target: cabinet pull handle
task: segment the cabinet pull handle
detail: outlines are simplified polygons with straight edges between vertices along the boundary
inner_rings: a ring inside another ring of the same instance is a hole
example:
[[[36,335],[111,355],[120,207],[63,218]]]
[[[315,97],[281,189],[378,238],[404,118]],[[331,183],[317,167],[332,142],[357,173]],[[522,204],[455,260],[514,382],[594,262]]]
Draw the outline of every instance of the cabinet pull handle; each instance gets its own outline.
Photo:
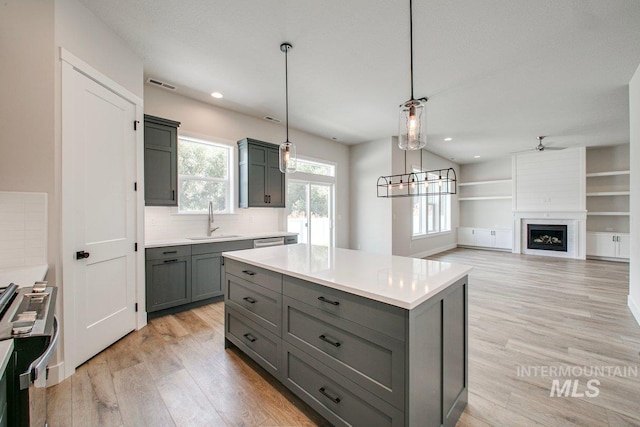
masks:
[[[271,195],[267,195],[268,199],[268,203],[271,203]]]
[[[341,345],[341,343],[337,341],[332,340],[328,338],[323,334],[324,335],[320,335],[318,338],[334,346],[335,347],[340,347]]]
[[[317,298],[319,301],[327,303],[332,305],[337,306],[340,304],[338,301],[334,301],[326,299],[324,296],[321,296]]]
[[[164,260],[164,263],[173,263],[178,261],[178,259],[172,259],[168,260]]]
[[[612,236],[612,241],[616,242],[615,241],[615,236]]]
[[[251,304],[255,304],[256,302],[256,300],[250,297],[244,297],[243,300],[244,300]]]
[[[257,341],[257,338],[256,338],[252,335],[249,333],[245,333],[243,336],[249,341],[253,343],[253,342]]]
[[[256,274],[255,272],[248,270],[244,270],[241,272],[250,276],[252,276]]]
[[[172,190],[172,199],[170,200],[175,201],[175,190]]]
[[[172,254],[177,254],[177,250],[173,250],[175,251],[167,251],[163,252],[163,255]]]
[[[327,392],[325,387],[321,387],[318,391],[323,395],[329,399],[333,402],[337,404],[342,400],[338,397],[334,397],[332,396]]]
[[[265,204],[268,203],[267,195],[264,195],[264,202]]]

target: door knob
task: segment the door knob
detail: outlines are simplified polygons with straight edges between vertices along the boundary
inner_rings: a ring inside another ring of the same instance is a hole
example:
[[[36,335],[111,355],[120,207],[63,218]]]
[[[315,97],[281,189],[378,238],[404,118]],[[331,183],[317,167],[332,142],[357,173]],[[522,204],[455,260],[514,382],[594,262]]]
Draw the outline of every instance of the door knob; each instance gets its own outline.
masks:
[[[89,258],[90,254],[91,253],[83,251],[80,251],[76,252],[76,258],[77,260]]]

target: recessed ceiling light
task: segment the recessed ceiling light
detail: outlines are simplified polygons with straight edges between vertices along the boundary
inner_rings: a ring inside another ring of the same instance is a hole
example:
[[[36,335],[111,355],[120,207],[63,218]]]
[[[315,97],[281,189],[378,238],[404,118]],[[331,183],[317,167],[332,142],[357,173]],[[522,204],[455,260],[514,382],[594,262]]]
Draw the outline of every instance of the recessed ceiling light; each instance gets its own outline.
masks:
[[[339,139],[336,137],[331,137],[332,140],[336,141]]]
[[[215,92],[211,93],[211,96],[217,99],[223,98],[223,94],[222,94],[219,92]]]
[[[475,155],[474,158],[479,158],[482,156],[478,155]]]
[[[452,141],[453,138],[449,137],[445,137],[447,138],[443,138],[445,139],[443,140],[447,142]]]

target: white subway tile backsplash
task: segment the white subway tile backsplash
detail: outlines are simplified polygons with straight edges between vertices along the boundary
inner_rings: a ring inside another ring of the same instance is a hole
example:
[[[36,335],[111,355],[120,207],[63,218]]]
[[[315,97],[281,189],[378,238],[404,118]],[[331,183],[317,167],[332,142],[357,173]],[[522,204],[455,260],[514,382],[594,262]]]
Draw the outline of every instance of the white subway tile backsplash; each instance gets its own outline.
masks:
[[[47,264],[47,193],[39,193],[5,192],[0,191],[0,268],[7,268],[41,264]]]
[[[174,208],[164,207],[145,207],[145,237],[147,241],[205,235],[207,231],[208,215],[181,215],[176,213]],[[284,231],[284,225],[281,219],[285,217],[281,212],[285,209],[265,208],[257,208],[253,209],[242,209],[233,214],[215,216],[214,226],[219,227],[218,234],[247,234],[276,231]]]

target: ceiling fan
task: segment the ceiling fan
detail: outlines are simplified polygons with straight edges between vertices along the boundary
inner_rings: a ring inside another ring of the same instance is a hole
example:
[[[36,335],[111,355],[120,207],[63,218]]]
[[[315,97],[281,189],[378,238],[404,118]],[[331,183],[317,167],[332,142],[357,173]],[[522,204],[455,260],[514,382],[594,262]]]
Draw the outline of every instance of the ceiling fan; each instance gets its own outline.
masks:
[[[545,151],[558,150],[562,150],[566,148],[567,147],[551,147],[543,145],[543,139],[547,137],[545,136],[539,136],[537,137],[538,141],[538,145],[533,149],[524,150],[511,153],[514,154],[532,151],[538,151],[540,152]]]

